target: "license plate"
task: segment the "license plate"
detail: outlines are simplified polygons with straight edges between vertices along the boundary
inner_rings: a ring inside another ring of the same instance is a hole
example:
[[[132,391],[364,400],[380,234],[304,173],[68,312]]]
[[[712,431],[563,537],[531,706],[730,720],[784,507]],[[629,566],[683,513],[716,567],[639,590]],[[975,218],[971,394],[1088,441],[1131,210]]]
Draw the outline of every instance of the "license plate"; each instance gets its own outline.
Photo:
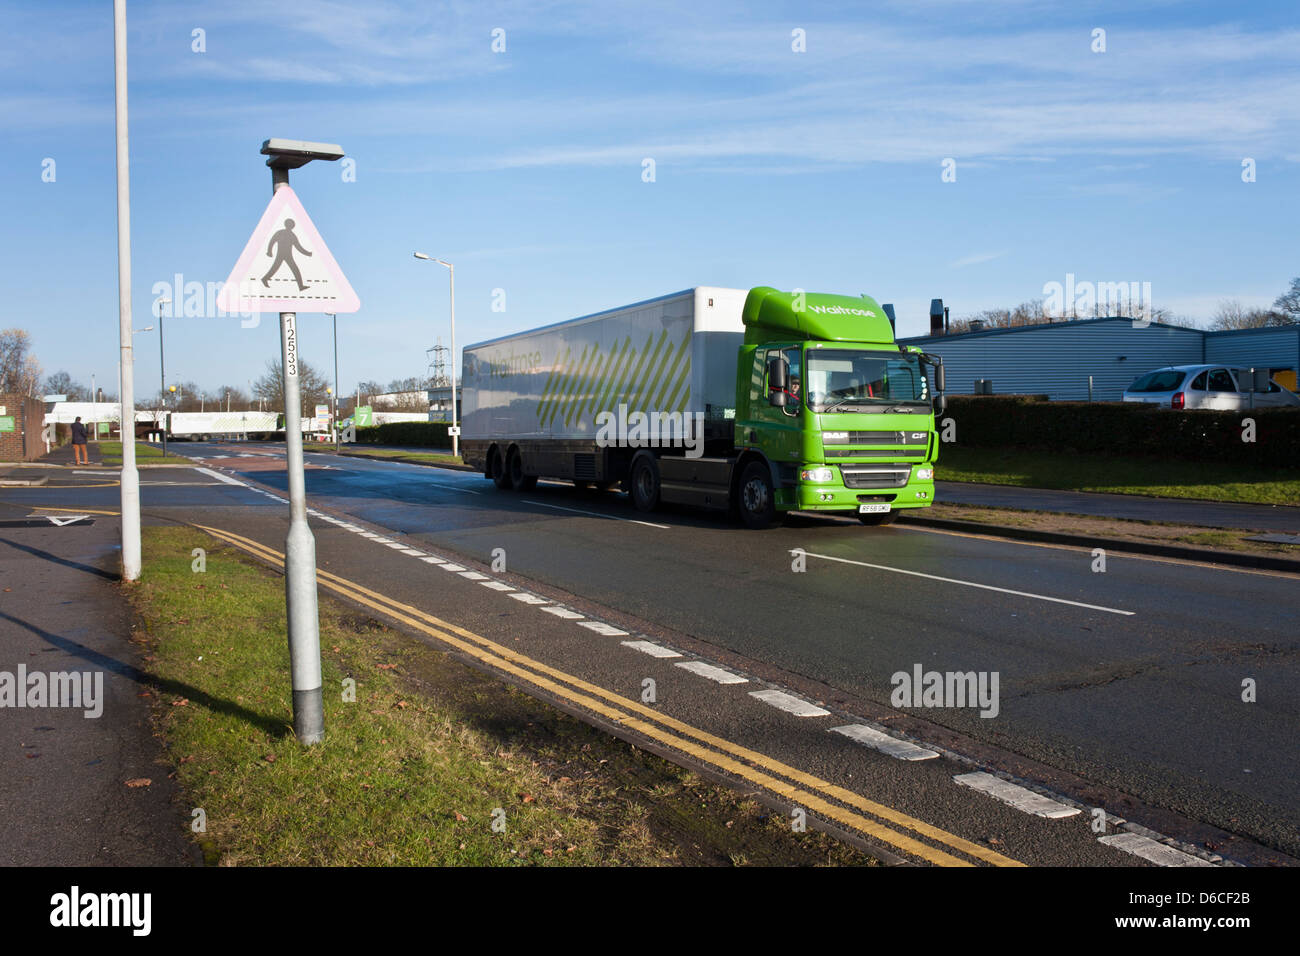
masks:
[[[886,513],[890,511],[890,503],[863,503],[859,505],[858,513]]]

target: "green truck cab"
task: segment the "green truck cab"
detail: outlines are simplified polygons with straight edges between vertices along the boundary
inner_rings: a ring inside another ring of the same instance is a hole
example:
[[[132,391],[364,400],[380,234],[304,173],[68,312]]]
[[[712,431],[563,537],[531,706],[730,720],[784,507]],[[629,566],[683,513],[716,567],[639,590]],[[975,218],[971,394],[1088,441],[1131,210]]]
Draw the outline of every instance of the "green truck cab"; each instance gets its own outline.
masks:
[[[893,327],[881,307],[871,298],[792,292],[760,287],[750,290],[743,309],[745,336],[738,358],[734,445],[740,472],[735,505],[748,525],[762,527],[783,511],[854,513],[864,524],[887,524],[903,509],[927,507],[934,501],[934,465],[939,452],[934,416],[944,408],[942,360],[895,344]],[[926,367],[934,368],[935,385],[932,391]],[[759,455],[770,467],[750,467]]]

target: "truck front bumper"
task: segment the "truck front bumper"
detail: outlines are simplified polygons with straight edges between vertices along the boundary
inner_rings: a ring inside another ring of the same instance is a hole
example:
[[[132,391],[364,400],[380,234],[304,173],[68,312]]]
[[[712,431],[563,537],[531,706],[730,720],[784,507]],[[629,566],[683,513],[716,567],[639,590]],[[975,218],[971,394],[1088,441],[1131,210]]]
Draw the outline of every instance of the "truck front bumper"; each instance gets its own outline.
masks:
[[[825,482],[800,481],[795,488],[785,489],[777,495],[777,503],[789,510],[810,511],[857,512],[859,503],[873,503],[888,502],[892,509],[921,508],[933,504],[935,492],[933,480],[919,480],[913,477],[903,487],[887,488],[849,488],[845,486],[839,470],[834,468],[834,481]]]

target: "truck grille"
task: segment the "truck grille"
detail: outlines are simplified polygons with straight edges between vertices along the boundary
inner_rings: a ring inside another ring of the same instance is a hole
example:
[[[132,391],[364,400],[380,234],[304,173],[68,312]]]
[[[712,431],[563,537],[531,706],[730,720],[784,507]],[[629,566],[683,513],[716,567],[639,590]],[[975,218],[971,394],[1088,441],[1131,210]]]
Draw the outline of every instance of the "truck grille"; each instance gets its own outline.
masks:
[[[880,450],[862,449],[843,449],[838,448],[825,450],[826,459],[837,458],[863,458],[886,459],[909,458],[923,459],[929,448]]]
[[[845,487],[852,489],[883,488],[900,488],[907,484],[911,471],[911,467],[841,466],[842,473]]]
[[[923,430],[901,430],[899,431],[849,431],[847,443],[836,442],[835,445],[846,444],[879,444],[902,445],[929,445],[930,433]]]

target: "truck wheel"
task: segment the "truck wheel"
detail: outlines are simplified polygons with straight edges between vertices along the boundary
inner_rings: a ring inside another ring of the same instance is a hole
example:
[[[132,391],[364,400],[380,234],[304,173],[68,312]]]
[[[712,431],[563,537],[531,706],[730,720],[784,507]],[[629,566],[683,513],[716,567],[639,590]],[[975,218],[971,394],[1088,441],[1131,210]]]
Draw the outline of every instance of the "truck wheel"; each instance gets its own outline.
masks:
[[[657,507],[660,497],[660,478],[656,461],[652,456],[642,455],[633,464],[630,483],[632,501],[637,510],[644,512],[651,512]]]
[[[892,510],[890,512],[884,513],[867,514],[859,513],[857,516],[859,521],[865,525],[872,526],[881,526],[891,524],[898,518],[898,511]]]
[[[767,465],[760,461],[753,461],[745,469],[741,478],[738,497],[738,507],[743,521],[750,529],[762,529],[768,527],[775,518],[775,503],[770,471]]]
[[[527,491],[533,489],[537,483],[537,477],[525,475],[522,466],[522,458],[518,451],[511,452],[508,465],[509,485],[516,491]]]
[[[508,474],[503,464],[499,450],[493,450],[490,454],[488,467],[489,475],[498,489],[509,490],[511,486]]]

